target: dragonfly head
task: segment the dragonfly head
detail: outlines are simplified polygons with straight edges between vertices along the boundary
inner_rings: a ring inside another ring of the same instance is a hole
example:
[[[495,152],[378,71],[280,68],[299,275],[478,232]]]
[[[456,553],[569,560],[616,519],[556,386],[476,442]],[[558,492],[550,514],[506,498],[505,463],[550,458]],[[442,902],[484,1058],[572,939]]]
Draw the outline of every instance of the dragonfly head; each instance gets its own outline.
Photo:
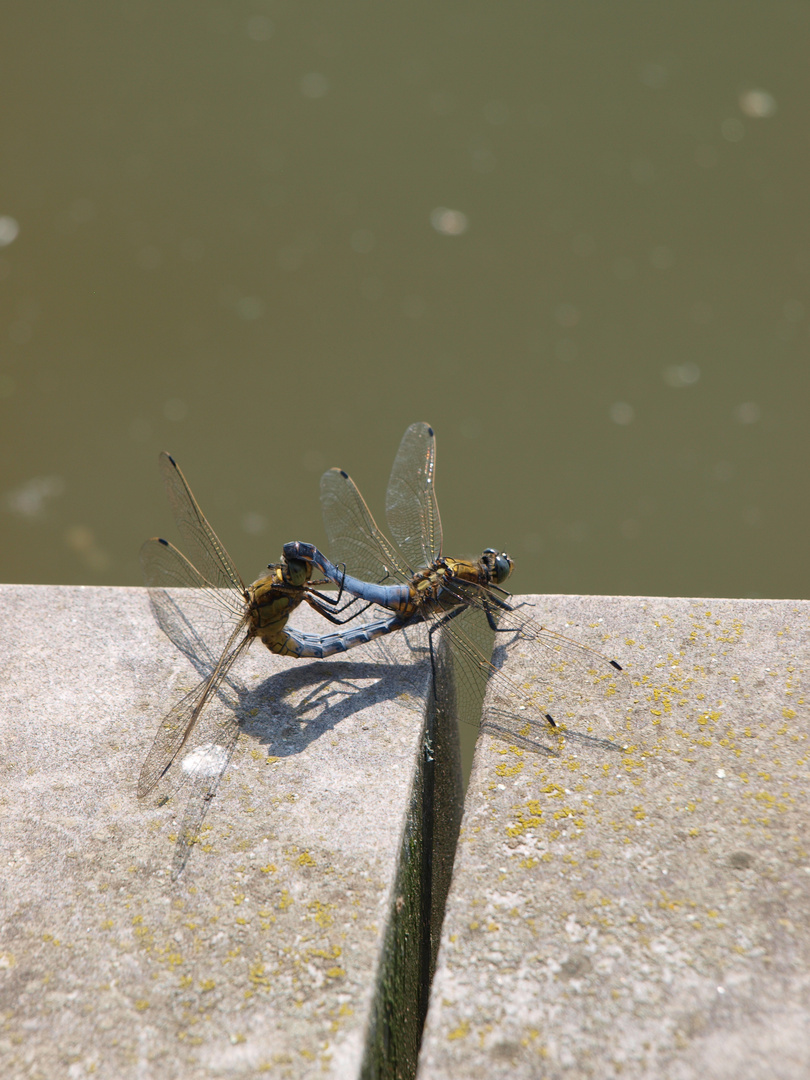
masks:
[[[312,568],[311,564],[302,560],[285,558],[282,567],[282,572],[287,584],[294,586],[303,586],[308,582],[311,576]]]
[[[482,561],[489,574],[490,581],[499,585],[509,577],[512,572],[514,564],[509,555],[504,552],[499,552],[495,549],[490,548],[485,550],[482,557]]]

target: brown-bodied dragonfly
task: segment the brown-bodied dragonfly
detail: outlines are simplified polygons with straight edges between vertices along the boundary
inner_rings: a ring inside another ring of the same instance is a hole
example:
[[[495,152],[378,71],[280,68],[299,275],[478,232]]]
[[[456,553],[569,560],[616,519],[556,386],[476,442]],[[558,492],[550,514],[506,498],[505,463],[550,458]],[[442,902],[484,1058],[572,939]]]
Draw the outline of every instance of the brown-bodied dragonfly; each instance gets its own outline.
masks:
[[[344,470],[327,470],[321,481],[322,510],[334,563],[311,544],[295,542],[284,545],[285,558],[308,562],[348,592],[394,613],[365,626],[366,640],[420,624],[427,624],[435,688],[441,700],[443,684],[453,683],[452,708],[461,719],[477,726],[482,723],[481,704],[486,688],[488,695],[483,721],[489,732],[532,749],[554,754],[559,743],[558,725],[548,708],[537,703],[537,694],[531,687],[519,686],[491,662],[495,634],[511,635],[508,646],[528,655],[528,666],[536,678],[552,661],[563,665],[574,662],[611,681],[612,691],[621,665],[590,648],[544,627],[521,612],[501,586],[514,569],[510,556],[495,549],[487,549],[478,560],[459,560],[442,555],[442,530],[435,490],[435,435],[430,425],[419,423],[407,428],[394,463],[386,495],[386,516],[395,544],[380,531],[357,487]],[[447,644],[447,650],[438,650],[439,635]]]
[[[174,641],[194,639],[199,647],[204,641],[175,601],[184,595],[170,590],[191,588],[196,611],[205,613],[207,674],[163,717],[138,779],[138,797],[169,792],[184,773],[194,784],[175,854],[174,877],[182,870],[206,809],[227,766],[238,735],[238,725],[230,708],[224,718],[205,723],[207,707],[220,695],[230,670],[255,638],[276,654],[304,658],[324,658],[368,641],[371,628],[363,625],[324,637],[299,631],[287,626],[290,614],[304,601],[333,623],[342,624],[338,598],[320,593],[315,586],[332,583],[312,580],[312,564],[293,558],[268,566],[267,572],[249,586],[244,583],[228,553],[204,515],[174,458],[164,451],[158,459],[173,514],[188,551],[188,558],[166,539],[152,538],[141,548],[141,562],[153,609],[160,625]]]

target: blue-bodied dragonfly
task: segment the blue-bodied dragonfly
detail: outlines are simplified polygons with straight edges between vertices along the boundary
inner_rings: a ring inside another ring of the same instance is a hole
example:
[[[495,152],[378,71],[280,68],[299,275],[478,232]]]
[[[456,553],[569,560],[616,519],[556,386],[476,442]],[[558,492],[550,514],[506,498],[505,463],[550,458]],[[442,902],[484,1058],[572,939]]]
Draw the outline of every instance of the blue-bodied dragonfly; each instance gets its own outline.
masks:
[[[253,584],[246,586],[227,552],[198,505],[183,474],[172,457],[164,451],[158,459],[173,514],[191,557],[187,557],[168,541],[159,537],[146,541],[141,550],[141,562],[154,613],[160,625],[174,642],[197,658],[206,675],[164,716],[141,770],[138,783],[139,798],[153,793],[164,797],[178,784],[183,773],[194,782],[175,854],[173,877],[182,870],[203,818],[233,752],[239,729],[231,708],[214,719],[208,707],[223,691],[223,684],[237,660],[256,637],[275,654],[303,658],[322,658],[366,642],[376,628],[362,625],[326,636],[310,634],[286,627],[290,614],[303,601],[334,623],[342,624],[338,598],[318,592],[316,586],[332,583],[312,581],[312,564],[284,557]]]
[[[310,544],[294,542],[284,546],[285,558],[311,562],[327,577],[348,592],[394,612],[388,619],[379,619],[365,627],[364,636],[369,639],[423,623],[427,625],[436,691],[462,719],[477,726],[482,722],[480,706],[487,688],[487,706],[483,721],[488,732],[527,747],[553,754],[559,744],[558,726],[549,710],[536,703],[536,694],[519,686],[491,663],[494,634],[511,635],[507,645],[528,653],[530,669],[539,673],[553,661],[586,663],[614,685],[621,666],[614,660],[542,626],[517,609],[502,586],[514,567],[507,553],[488,548],[476,562],[442,556],[442,530],[435,490],[435,435],[430,425],[419,423],[407,428],[394,463],[386,495],[386,517],[396,544],[391,543],[378,528],[356,485],[344,471],[333,468],[324,474],[321,484],[321,502],[333,562]],[[438,649],[437,632],[450,648]]]

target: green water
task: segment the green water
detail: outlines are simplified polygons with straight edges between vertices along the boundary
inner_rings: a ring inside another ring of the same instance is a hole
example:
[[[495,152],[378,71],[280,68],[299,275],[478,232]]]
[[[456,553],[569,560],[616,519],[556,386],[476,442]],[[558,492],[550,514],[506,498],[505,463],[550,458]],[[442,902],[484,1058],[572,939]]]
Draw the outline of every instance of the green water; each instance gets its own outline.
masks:
[[[0,211],[0,575],[5,581],[139,584],[138,548],[150,534],[175,535],[155,465],[159,449],[170,449],[248,581],[293,538],[322,543],[317,477],[331,464],[349,470],[380,517],[388,471],[405,426],[426,419],[438,432],[438,481],[448,553],[463,554],[501,546],[517,560],[514,591],[807,597],[807,404],[810,387],[810,228],[806,209],[810,7],[807,3],[426,4],[145,3],[91,0],[67,5],[19,4],[4,13]]]

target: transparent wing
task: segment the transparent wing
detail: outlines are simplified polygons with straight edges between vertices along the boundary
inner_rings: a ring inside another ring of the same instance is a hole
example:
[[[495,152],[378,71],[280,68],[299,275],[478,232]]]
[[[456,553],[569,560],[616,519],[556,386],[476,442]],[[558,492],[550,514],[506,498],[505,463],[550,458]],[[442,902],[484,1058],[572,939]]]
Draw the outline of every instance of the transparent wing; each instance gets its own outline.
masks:
[[[432,428],[426,423],[417,423],[410,426],[405,432],[393,465],[386,496],[386,517],[390,531],[412,572],[431,565],[441,555],[442,541],[442,529],[435,491],[435,436]]]
[[[485,616],[489,614],[496,623],[498,632],[505,635],[507,647],[516,647],[519,642],[531,655],[536,656],[538,667],[547,666],[556,657],[559,662],[573,663],[581,667],[589,665],[608,678],[621,678],[623,671],[616,661],[592,648],[546,627],[534,620],[512,605],[512,597],[508,594],[501,598],[490,588],[475,583],[463,581],[452,581],[445,589],[457,598],[459,604],[481,610]]]
[[[143,544],[140,554],[141,564],[145,582],[149,589],[185,588],[199,590],[201,602],[215,610],[241,617],[245,610],[246,598],[244,588],[237,588],[229,584],[225,586],[212,586],[206,577],[171,543],[161,538],[152,538]]]
[[[242,622],[245,611],[245,599],[232,588],[212,588],[182,553],[166,540],[154,538],[144,542],[140,555],[144,578],[147,585],[151,607],[158,626],[201,673],[210,672],[223,652],[234,627]]]
[[[411,572],[400,556],[380,531],[358,489],[349,476],[341,470],[332,469],[323,474],[321,481],[321,506],[329,543],[329,558],[338,565],[345,564],[347,573],[362,580],[377,583],[387,579],[410,581]]]
[[[208,585],[217,588],[232,588],[244,595],[245,586],[229,555],[199,507],[178,465],[168,453],[162,452],[158,458],[171,508],[177,525],[187,546],[190,560],[199,571]]]
[[[191,788],[175,846],[171,877],[176,881],[185,867],[193,846],[199,839],[204,818],[233,754],[239,735],[239,725],[235,718],[231,717],[222,723],[213,742],[199,746],[197,750],[185,757],[182,769],[191,779]]]
[[[444,641],[445,664],[437,672],[436,696],[445,711],[452,710],[458,719],[475,727],[484,726],[490,733],[548,755],[558,754],[561,743],[560,736],[548,722],[543,706],[528,698],[523,691],[490,662],[494,634],[482,610],[471,607],[462,609],[452,620],[434,622],[433,635],[440,634]],[[485,694],[488,690],[488,713],[482,716]],[[434,657],[438,654],[434,643]]]
[[[445,638],[452,658],[456,715],[465,722],[480,723],[491,733],[543,753],[555,753],[560,744],[560,734],[547,719],[555,710],[536,688],[535,682],[549,678],[558,686],[572,665],[576,684],[580,683],[583,670],[587,670],[604,684],[603,691],[607,696],[628,689],[629,681],[616,663],[600,653],[552,631],[514,609],[481,586],[465,583],[450,586],[462,606],[450,617],[433,614],[434,625]],[[503,673],[491,660],[493,640],[505,638],[503,649],[520,651],[532,675],[531,681],[520,685]],[[619,747],[609,740],[588,737],[588,741],[615,749]],[[483,717],[480,711],[486,690],[487,702]]]
[[[247,648],[253,636],[248,633],[247,618],[234,627],[214,670],[169,711],[163,719],[141,770],[138,783],[138,796],[143,797],[150,793],[166,775],[181,749],[190,742],[191,735],[207,703],[217,692],[223,680],[238,657]]]

